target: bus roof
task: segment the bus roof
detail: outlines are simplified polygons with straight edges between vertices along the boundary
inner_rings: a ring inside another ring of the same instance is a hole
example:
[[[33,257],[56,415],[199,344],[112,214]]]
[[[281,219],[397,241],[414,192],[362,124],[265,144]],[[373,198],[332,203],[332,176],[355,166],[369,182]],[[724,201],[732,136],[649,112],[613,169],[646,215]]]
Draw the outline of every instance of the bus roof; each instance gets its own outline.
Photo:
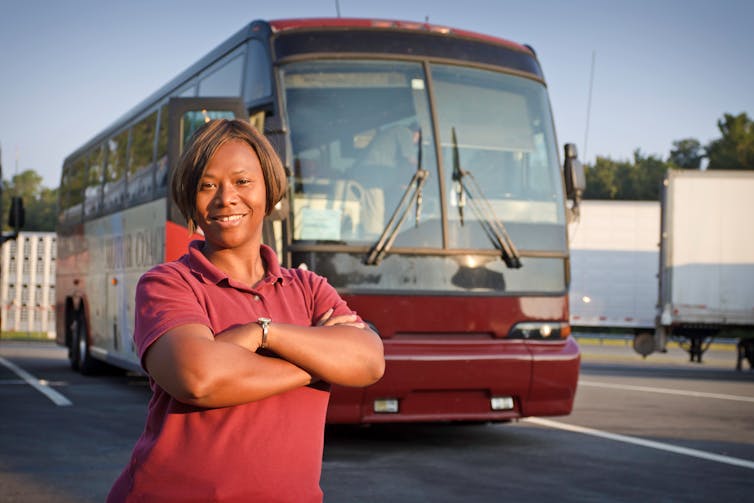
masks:
[[[293,18],[289,19],[272,20],[268,22],[274,32],[280,32],[290,30],[304,29],[308,30],[320,28],[330,29],[335,28],[368,28],[390,30],[422,31],[436,34],[447,35],[478,40],[505,46],[517,50],[529,53],[533,55],[533,51],[530,47],[505,39],[470,31],[422,22],[382,19],[354,18]]]
[[[293,18],[276,20],[255,20],[250,22],[157,90],[137,104],[66,157],[64,163],[76,157],[98,143],[103,141],[126,124],[147,113],[149,109],[167,97],[187,81],[200,74],[202,70],[215,61],[250,39],[259,36],[260,32],[274,33],[340,28],[370,29],[387,31],[420,32],[438,35],[444,35],[495,44],[532,56],[536,59],[536,55],[531,48],[508,40],[468,31],[420,22],[379,19],[355,18]]]

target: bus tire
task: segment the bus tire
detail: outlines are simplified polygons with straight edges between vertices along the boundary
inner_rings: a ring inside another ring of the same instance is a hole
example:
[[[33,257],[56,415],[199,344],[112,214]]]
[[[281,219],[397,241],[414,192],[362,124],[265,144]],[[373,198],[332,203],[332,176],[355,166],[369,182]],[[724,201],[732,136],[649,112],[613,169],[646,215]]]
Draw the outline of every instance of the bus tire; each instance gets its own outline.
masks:
[[[71,361],[71,365],[74,370],[78,370],[82,375],[91,375],[96,374],[99,369],[99,362],[92,357],[89,348],[89,340],[84,313],[80,312],[75,316],[72,328],[73,344],[71,350],[73,357]]]
[[[78,330],[78,315],[72,310],[66,309],[66,322],[65,326],[66,332],[66,345],[68,349],[68,357],[71,370],[78,371],[78,363],[76,334]]]

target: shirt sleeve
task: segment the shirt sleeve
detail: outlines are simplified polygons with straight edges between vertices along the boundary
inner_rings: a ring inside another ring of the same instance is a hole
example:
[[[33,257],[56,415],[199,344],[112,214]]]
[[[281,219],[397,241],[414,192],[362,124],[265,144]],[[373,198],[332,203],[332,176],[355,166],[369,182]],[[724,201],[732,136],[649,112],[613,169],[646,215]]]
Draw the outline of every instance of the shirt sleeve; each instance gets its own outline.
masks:
[[[315,325],[320,318],[332,307],[334,316],[349,314],[356,314],[359,322],[363,321],[356,312],[352,310],[340,296],[332,285],[330,285],[326,278],[313,273],[309,272],[307,278],[311,288],[312,297],[313,313],[312,325]]]
[[[211,328],[211,324],[205,309],[200,303],[196,294],[186,278],[175,269],[165,264],[149,271],[141,277],[136,287],[135,302],[135,318],[134,341],[137,349],[137,353],[142,363],[147,349],[161,336],[168,331],[179,326],[187,324],[201,324]]]

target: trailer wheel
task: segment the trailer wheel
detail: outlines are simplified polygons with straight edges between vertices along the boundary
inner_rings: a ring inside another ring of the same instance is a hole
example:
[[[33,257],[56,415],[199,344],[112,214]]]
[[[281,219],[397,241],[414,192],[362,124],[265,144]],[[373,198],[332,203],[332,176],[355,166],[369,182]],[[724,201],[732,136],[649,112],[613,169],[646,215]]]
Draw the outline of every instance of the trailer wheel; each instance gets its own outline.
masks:
[[[634,336],[633,343],[633,347],[636,352],[641,355],[645,358],[654,351],[655,343],[653,334],[646,332],[640,332]]]

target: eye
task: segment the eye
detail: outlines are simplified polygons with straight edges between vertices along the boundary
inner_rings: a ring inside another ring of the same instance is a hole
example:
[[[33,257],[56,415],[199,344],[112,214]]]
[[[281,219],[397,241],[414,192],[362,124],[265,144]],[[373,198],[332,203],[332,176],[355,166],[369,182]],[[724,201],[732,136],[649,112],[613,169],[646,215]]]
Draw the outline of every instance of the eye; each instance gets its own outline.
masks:
[[[201,182],[199,186],[199,190],[209,190],[214,188],[215,186],[215,184],[210,182]]]
[[[247,178],[242,178],[237,181],[238,186],[239,185],[246,185],[252,182],[251,181],[251,180]]]

